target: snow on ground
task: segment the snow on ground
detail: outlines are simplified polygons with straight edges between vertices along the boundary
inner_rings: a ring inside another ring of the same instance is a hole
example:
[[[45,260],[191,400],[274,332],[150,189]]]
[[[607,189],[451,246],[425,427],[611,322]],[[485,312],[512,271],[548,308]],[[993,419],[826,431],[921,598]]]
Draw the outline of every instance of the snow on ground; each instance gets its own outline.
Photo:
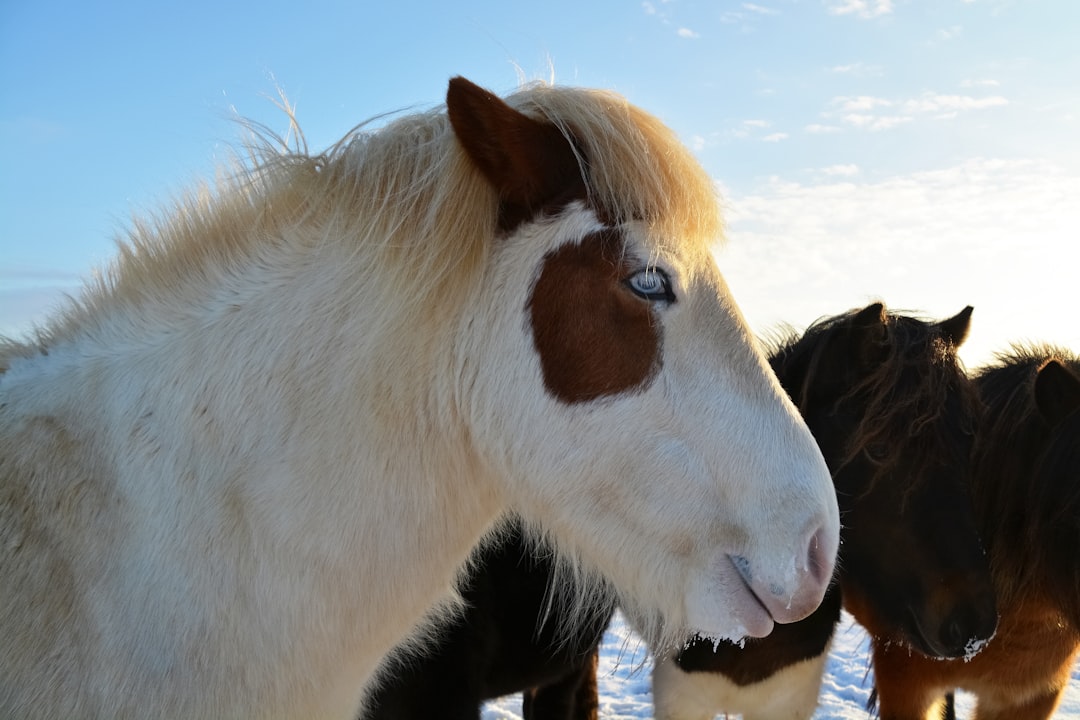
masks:
[[[627,625],[621,615],[617,614],[605,636],[601,652],[599,672],[600,718],[604,720],[649,720],[653,717],[650,684],[651,660],[644,645]],[[823,684],[815,720],[867,720],[870,716],[865,709],[873,678],[868,671],[868,642],[865,634],[846,612],[837,631]],[[486,703],[482,720],[521,720],[521,700],[519,694]],[[1055,717],[1061,720],[1080,720],[1080,664],[1074,670],[1070,685]],[[960,695],[957,700],[958,716],[964,718],[970,717],[973,704],[970,697]]]

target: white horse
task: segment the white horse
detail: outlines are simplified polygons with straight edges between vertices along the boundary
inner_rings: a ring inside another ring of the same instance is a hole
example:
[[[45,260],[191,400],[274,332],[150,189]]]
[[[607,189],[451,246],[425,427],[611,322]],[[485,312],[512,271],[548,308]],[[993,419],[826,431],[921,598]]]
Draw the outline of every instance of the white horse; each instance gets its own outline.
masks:
[[[400,118],[377,131],[353,133],[325,154],[271,153],[215,191],[194,192],[162,221],[137,227],[113,267],[31,342],[0,345],[0,716],[26,718],[352,718],[381,656],[453,602],[455,576],[473,548],[510,508],[541,530],[580,577],[603,576],[660,640],[695,629],[726,636],[761,635],[816,608],[833,568],[840,524],[829,474],[813,439],[759,352],[708,251],[721,232],[713,183],[661,123],[612,94],[536,85],[503,100],[462,79],[451,80],[445,109]]]

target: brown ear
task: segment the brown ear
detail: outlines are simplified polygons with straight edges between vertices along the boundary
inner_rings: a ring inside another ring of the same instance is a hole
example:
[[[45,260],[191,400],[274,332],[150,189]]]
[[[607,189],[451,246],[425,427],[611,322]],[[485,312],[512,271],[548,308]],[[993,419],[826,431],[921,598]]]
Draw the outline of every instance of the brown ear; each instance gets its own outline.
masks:
[[[1051,426],[1055,426],[1080,407],[1080,378],[1058,361],[1051,358],[1040,368],[1035,379],[1034,391],[1036,404],[1040,412]]]
[[[970,322],[973,310],[973,306],[967,306],[954,316],[938,323],[938,325],[944,337],[952,343],[954,347],[958,347],[963,343],[967,336],[970,328]]]
[[[888,339],[888,333],[887,316],[884,304],[880,302],[876,302],[861,310],[852,317],[851,324],[851,342],[854,353],[860,364],[864,368],[873,366],[881,362],[887,354],[886,343]]]
[[[885,308],[883,302],[875,302],[864,308],[854,315],[852,319],[852,327],[865,331],[872,330],[876,332],[880,328],[883,334],[885,325],[886,315]]]
[[[561,200],[567,202],[576,197],[585,198],[585,187],[578,159],[570,142],[560,129],[553,124],[531,118],[511,107],[494,94],[461,77],[450,79],[447,95],[447,111],[453,130],[468,156],[494,187],[500,198],[500,228],[507,231]]]

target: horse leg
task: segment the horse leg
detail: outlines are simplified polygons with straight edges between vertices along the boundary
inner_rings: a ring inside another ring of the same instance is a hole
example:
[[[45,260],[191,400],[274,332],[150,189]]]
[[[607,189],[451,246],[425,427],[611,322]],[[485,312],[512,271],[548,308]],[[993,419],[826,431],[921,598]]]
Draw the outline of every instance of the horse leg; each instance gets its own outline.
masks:
[[[527,689],[523,693],[523,720],[598,720],[598,704],[597,671],[599,652],[599,647],[595,647],[580,667],[554,682]]]
[[[1047,720],[1052,717],[1063,693],[1064,687],[1045,692],[1020,704],[1009,704],[1002,702],[986,701],[981,696],[977,702],[975,714],[975,720]]]
[[[657,658],[652,675],[652,685],[655,720],[712,720],[718,713],[723,711],[723,700],[716,697],[717,692],[725,696],[725,691],[735,687],[726,677],[714,672],[689,672],[682,670],[672,657]]]
[[[744,695],[741,699],[744,720],[809,720],[817,707],[828,654],[828,648],[822,654],[783,668],[764,680],[744,687]]]
[[[883,696],[879,692],[878,699],[878,717],[882,720],[942,720],[949,717],[947,700],[944,696],[936,697],[920,694],[907,698],[902,696],[883,700]]]
[[[944,717],[946,706],[945,695],[952,687],[942,687],[931,664],[937,661],[913,657],[907,649],[891,649],[875,645],[873,652],[873,662],[878,713],[881,720],[939,720]]]

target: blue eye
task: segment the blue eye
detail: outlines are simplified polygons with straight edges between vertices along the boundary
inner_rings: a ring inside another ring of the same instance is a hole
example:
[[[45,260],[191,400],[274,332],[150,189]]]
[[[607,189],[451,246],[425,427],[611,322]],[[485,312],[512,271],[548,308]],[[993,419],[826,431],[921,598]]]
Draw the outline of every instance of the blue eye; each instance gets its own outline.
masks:
[[[674,302],[676,298],[671,288],[671,281],[666,272],[659,268],[651,267],[638,271],[625,280],[626,285],[633,293],[646,300],[657,301]]]

